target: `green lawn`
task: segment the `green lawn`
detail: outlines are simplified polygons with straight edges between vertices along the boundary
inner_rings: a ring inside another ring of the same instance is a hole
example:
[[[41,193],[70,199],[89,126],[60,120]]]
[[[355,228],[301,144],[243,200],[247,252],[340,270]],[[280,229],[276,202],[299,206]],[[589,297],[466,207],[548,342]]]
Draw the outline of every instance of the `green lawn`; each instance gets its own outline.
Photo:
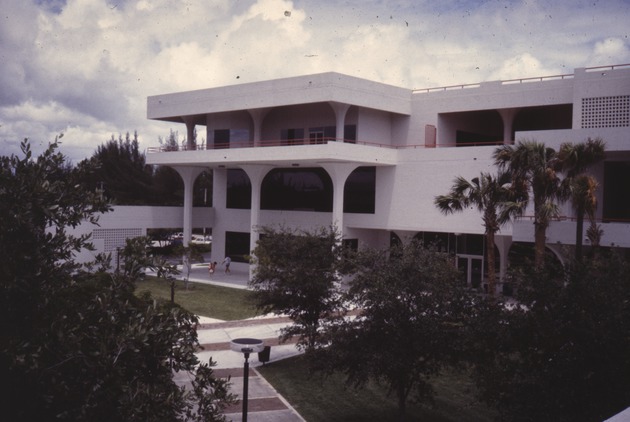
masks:
[[[291,404],[308,422],[341,421],[347,422],[372,421],[398,421],[396,397],[387,397],[385,388],[373,384],[361,390],[355,390],[345,385],[343,376],[334,376],[326,379],[316,376],[310,377],[304,355],[272,363],[273,364],[258,368],[261,373]],[[433,407],[423,407],[409,402],[407,412],[407,420],[437,421],[442,422],[468,421],[473,422],[492,421],[497,415],[485,406],[474,401],[473,392],[474,387],[467,375],[452,373],[435,379],[434,388],[438,394]]]
[[[254,317],[257,313],[251,300],[252,293],[246,290],[223,287],[200,283],[189,283],[189,290],[184,289],[183,282],[178,281],[175,292],[175,302],[189,311],[197,315],[215,318],[223,320],[239,320]],[[148,276],[145,280],[138,281],[136,289],[137,293],[148,291],[155,297],[170,300],[170,284],[163,279]]]
[[[372,421],[397,421],[397,408],[395,398],[386,396],[386,390],[376,385],[371,385],[359,391],[345,386],[342,376],[334,376],[327,379],[309,376],[307,363],[302,355],[258,368],[263,375],[292,405],[308,422],[341,421],[347,422]],[[408,420],[435,421],[439,422],[456,421],[484,422],[493,420],[495,414],[486,407],[474,402],[473,393],[474,386],[465,375],[453,373],[436,379],[433,385],[438,394],[434,408],[422,407],[409,403],[408,408]],[[183,283],[178,282],[175,297],[175,302],[195,314],[225,320],[237,320],[256,316],[256,312],[252,304],[250,291],[191,282],[189,291],[184,290]],[[148,277],[137,283],[137,292],[150,291],[153,296],[170,300],[170,287],[166,280]]]

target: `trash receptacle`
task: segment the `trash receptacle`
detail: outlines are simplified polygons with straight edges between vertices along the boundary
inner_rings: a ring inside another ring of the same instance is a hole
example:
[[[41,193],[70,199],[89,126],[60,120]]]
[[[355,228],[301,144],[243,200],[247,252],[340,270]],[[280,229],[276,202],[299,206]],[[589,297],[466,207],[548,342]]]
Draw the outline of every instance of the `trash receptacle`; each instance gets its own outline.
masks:
[[[264,349],[260,352],[258,352],[258,358],[259,362],[263,363],[263,365],[270,360],[270,351],[271,347],[269,346],[264,346]]]

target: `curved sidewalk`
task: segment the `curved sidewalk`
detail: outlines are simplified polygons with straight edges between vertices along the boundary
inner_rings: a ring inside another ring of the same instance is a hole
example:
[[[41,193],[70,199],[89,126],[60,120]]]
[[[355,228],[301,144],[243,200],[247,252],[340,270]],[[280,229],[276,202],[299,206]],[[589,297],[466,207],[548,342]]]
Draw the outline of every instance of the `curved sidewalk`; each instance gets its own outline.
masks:
[[[214,371],[217,376],[226,378],[230,376],[231,392],[239,397],[239,402],[225,410],[229,421],[242,421],[242,405],[240,400],[243,388],[244,367],[244,359],[243,355],[230,350],[230,340],[246,336],[263,340],[265,345],[271,347],[269,364],[300,353],[293,344],[278,345],[278,338],[279,330],[292,322],[288,318],[280,317],[268,317],[237,321],[215,322],[201,317],[197,331],[199,340],[203,350],[196,354],[203,363],[211,359],[217,362]],[[304,422],[303,418],[291,406],[260,374],[255,368],[262,365],[258,360],[257,354],[251,354],[249,361],[250,365],[248,389],[248,420],[254,422],[276,421],[281,422]]]
[[[197,354],[200,361],[206,363],[211,359],[217,363],[212,369],[218,377],[226,378],[230,377],[231,392],[240,398],[237,403],[227,409],[225,413],[228,421],[242,421],[242,405],[240,400],[243,388],[244,367],[244,356],[230,349],[230,341],[237,338],[249,337],[263,340],[265,346],[271,346],[269,364],[300,353],[294,343],[279,344],[278,340],[280,329],[290,324],[291,320],[285,317],[261,317],[236,321],[224,321],[200,317],[197,333],[199,342],[202,348]],[[257,354],[251,354],[249,361],[250,367],[248,389],[248,422],[306,422],[299,414],[261,375],[256,368],[264,364],[259,362]],[[210,276],[208,272],[208,263],[194,263],[191,268],[188,281],[242,289],[246,289],[249,278],[249,265],[232,264],[230,273],[226,275],[224,266],[217,266],[216,272]],[[175,375],[175,380],[181,385],[190,384],[190,374],[180,373]],[[178,278],[183,279],[182,273]]]

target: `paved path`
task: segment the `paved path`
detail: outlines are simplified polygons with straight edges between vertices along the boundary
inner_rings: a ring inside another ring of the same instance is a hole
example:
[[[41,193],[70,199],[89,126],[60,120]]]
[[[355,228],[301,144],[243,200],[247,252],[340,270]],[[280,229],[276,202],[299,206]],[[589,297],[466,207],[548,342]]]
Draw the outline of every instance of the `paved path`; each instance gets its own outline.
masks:
[[[226,410],[226,415],[229,421],[242,421],[242,404],[240,400],[242,393],[244,371],[243,367],[244,359],[243,355],[230,350],[230,341],[235,338],[246,337],[251,337],[263,340],[265,345],[271,346],[270,360],[269,364],[281,359],[295,355],[299,353],[294,344],[287,344],[279,345],[278,338],[279,330],[290,323],[289,318],[277,317],[271,317],[237,321],[219,322],[202,318],[197,330],[199,341],[203,349],[197,355],[202,362],[207,362],[211,358],[218,363],[214,368],[216,376],[225,378],[230,377],[231,387],[231,392],[239,397],[239,402]],[[248,420],[254,422],[274,421],[283,422],[303,422],[304,420],[278,392],[260,375],[256,368],[263,364],[258,361],[258,357],[255,353],[250,356],[248,407]]]
[[[236,422],[242,420],[242,405],[240,398],[242,394],[244,358],[242,354],[230,350],[230,341],[237,338],[249,337],[263,340],[265,346],[271,346],[269,365],[276,361],[299,354],[294,343],[279,344],[278,338],[280,329],[291,323],[290,319],[283,317],[261,317],[237,321],[224,321],[200,317],[197,333],[202,349],[196,354],[201,362],[208,362],[210,358],[217,363],[213,368],[217,376],[225,378],[230,377],[231,392],[239,397],[239,402],[226,410],[227,420]],[[291,406],[255,369],[263,364],[258,361],[258,354],[251,354],[249,361],[250,365],[248,391],[248,422],[304,422],[303,418]],[[235,288],[246,289],[249,278],[249,265],[232,262],[230,274],[226,274],[223,266],[217,266],[216,272],[210,276],[208,272],[208,263],[193,264],[189,277],[189,281]],[[176,374],[175,379],[180,385],[190,384],[190,374]]]

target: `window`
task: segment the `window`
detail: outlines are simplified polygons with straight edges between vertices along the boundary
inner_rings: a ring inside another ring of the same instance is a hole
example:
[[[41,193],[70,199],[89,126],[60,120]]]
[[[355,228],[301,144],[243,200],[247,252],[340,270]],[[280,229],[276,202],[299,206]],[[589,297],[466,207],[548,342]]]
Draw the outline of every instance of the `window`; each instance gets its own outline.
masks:
[[[312,144],[320,144],[325,143],[324,140],[324,133],[323,128],[312,128],[310,129],[309,130],[309,143]]]
[[[604,221],[615,220],[630,220],[630,195],[628,195],[628,188],[630,185],[630,162],[626,161],[605,161],[604,166],[603,207],[603,217]]]
[[[356,143],[356,136],[357,130],[356,125],[352,124],[354,125],[345,125],[344,130],[344,142],[349,143]]]
[[[359,167],[351,173],[346,181],[344,189],[344,212],[349,213],[354,213],[375,214],[375,191],[376,167]]]
[[[229,147],[230,137],[230,130],[228,129],[217,129],[215,130],[214,131],[214,147],[217,148],[227,148]]]
[[[261,209],[270,210],[307,211],[332,212],[333,192],[332,181],[327,173],[321,168],[293,168],[289,169],[275,169],[270,171],[263,180],[261,188]]]
[[[294,128],[292,129],[283,129],[281,132],[281,139],[283,145],[298,145],[304,143],[304,129],[300,128]]]
[[[215,129],[214,132],[214,148],[219,148],[242,147],[249,146],[250,144],[249,130],[245,129]]]
[[[227,169],[227,183],[226,206],[227,208],[236,209],[251,209],[251,184],[249,178],[243,169]]]
[[[247,263],[250,252],[250,233],[244,232],[234,232],[226,231],[225,236],[225,246],[226,256],[230,257],[233,262],[242,262]]]
[[[333,126],[328,126],[324,127],[317,127],[309,128],[309,142],[312,144],[318,144],[325,143],[332,140],[335,140],[336,132],[336,128]]]

